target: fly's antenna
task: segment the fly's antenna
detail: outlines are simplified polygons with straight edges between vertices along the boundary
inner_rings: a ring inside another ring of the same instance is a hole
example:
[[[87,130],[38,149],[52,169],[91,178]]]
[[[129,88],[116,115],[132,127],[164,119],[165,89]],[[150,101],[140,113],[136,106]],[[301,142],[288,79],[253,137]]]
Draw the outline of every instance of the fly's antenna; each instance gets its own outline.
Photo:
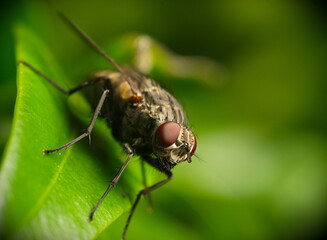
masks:
[[[116,63],[116,61],[112,58],[92,39],[79,27],[65,16],[65,15],[60,12],[58,12],[59,16],[77,33],[89,44],[89,46],[93,48],[94,49],[113,65],[118,71],[124,75],[124,71],[122,67],[120,67],[120,65]]]

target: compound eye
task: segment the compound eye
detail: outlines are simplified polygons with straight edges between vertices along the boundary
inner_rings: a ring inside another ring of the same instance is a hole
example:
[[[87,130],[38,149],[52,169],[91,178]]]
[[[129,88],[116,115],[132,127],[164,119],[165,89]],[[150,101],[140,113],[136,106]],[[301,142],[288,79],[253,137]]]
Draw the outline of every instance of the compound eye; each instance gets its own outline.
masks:
[[[162,147],[165,148],[175,143],[180,133],[181,128],[179,124],[177,122],[169,121],[170,122],[166,122],[160,125],[156,131],[155,136],[157,144]]]
[[[197,141],[195,137],[194,138],[194,144],[192,149],[190,153],[191,156],[194,155],[195,152],[197,147]]]

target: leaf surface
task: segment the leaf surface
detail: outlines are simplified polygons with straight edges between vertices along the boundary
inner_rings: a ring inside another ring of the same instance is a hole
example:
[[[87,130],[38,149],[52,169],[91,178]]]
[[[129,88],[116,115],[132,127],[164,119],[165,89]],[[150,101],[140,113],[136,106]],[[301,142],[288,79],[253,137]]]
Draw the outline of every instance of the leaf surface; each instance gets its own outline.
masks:
[[[125,157],[117,144],[110,136],[110,132],[102,121],[98,124],[96,132],[101,132],[99,142],[89,146],[86,139],[63,151],[45,156],[41,153],[43,149],[53,149],[70,141],[81,133],[86,124],[78,123],[79,119],[72,117],[69,110],[66,97],[39,76],[23,65],[19,63],[17,81],[18,89],[12,135],[5,154],[0,176],[1,181],[0,185],[1,195],[0,199],[1,215],[1,232],[7,237],[38,239],[46,238],[69,239],[75,238],[82,239],[89,239],[96,235],[130,207],[131,199],[127,197],[122,197],[123,192],[119,186],[111,192],[109,197],[98,210],[92,223],[88,222],[88,216],[91,210],[104,191]],[[25,61],[47,73],[61,85],[67,87],[67,78],[61,72],[52,54],[33,30],[25,25],[21,24],[16,27],[17,43],[17,59]],[[122,180],[121,185],[131,194],[136,193],[137,181],[130,181],[136,183],[133,187]],[[76,107],[83,102],[83,98],[73,97]],[[130,169],[124,174],[129,175]],[[93,153],[102,150],[97,154]]]

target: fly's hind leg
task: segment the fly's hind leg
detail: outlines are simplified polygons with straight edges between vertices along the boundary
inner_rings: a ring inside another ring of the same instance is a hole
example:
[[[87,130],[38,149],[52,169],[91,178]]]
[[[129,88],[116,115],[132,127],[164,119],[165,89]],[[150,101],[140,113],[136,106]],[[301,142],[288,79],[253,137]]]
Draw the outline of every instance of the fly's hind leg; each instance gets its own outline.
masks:
[[[30,64],[22,60],[18,62],[21,64],[22,64],[44,79],[61,92],[67,95],[70,95],[76,92],[89,86],[93,85],[102,80],[107,80],[108,78],[104,76],[105,77],[97,77],[93,78],[89,81],[86,81],[75,87],[69,90],[67,90],[61,86],[49,77]]]

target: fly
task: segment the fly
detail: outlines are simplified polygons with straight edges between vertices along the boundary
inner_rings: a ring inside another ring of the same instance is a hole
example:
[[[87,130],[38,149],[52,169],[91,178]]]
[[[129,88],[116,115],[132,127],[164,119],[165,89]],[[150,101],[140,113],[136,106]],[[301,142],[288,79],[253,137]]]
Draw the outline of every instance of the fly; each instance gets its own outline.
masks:
[[[118,63],[107,54],[82,30],[75,24],[63,15],[60,14],[64,21],[92,47],[118,70],[117,72],[106,70],[95,73],[89,80],[69,90],[64,89],[54,81],[25,61],[19,61],[24,65],[43,78],[56,88],[65,94],[70,95],[82,89],[92,86],[98,89],[100,93],[98,97],[99,100],[94,105],[94,113],[89,125],[84,133],[70,142],[60,147],[49,150],[44,150],[42,154],[50,154],[67,148],[79,141],[90,136],[99,114],[107,120],[108,127],[112,128],[112,133],[115,139],[120,142],[122,146],[128,155],[127,160],[123,164],[89,215],[89,220],[92,221],[95,213],[98,208],[112,188],[117,184],[122,174],[135,154],[139,155],[142,159],[166,175],[167,178],[151,186],[145,188],[138,193],[130,211],[123,233],[123,239],[125,239],[128,227],[134,212],[142,195],[146,195],[168,182],[173,176],[171,169],[178,164],[182,162],[192,162],[191,157],[195,152],[197,144],[196,138],[188,126],[187,120],[184,112],[181,106],[175,98],[168,92],[162,88],[153,80],[144,76],[135,70],[121,67]]]

